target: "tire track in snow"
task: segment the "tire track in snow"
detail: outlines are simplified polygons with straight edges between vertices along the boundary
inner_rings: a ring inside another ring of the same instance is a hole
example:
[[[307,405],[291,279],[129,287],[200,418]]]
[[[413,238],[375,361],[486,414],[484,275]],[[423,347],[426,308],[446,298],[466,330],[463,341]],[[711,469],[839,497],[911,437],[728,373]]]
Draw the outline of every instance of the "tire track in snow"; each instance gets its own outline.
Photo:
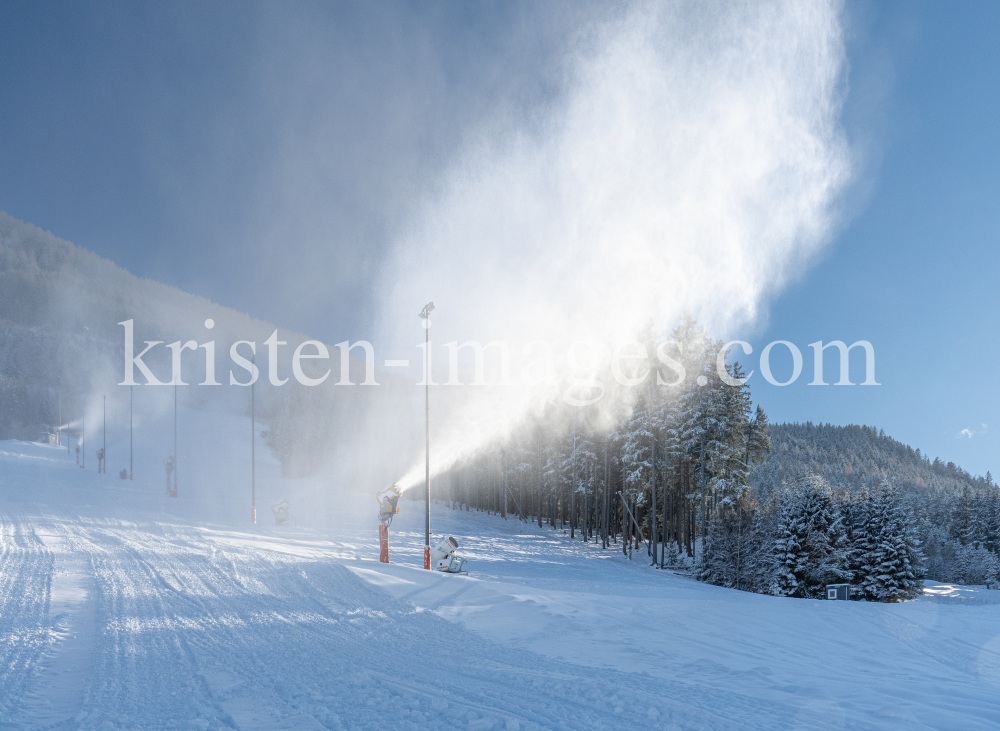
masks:
[[[26,695],[22,715],[47,728],[65,727],[80,719],[93,663],[96,632],[96,617],[93,574],[89,556],[78,550],[60,526],[49,524],[48,529],[35,531],[54,558],[47,617],[55,639],[39,661],[39,667],[30,692]]]
[[[172,585],[146,560],[148,540],[139,529],[96,524],[79,528],[78,540],[87,542],[93,557],[100,622],[102,633],[95,663],[95,679],[87,706],[84,728],[105,726],[109,723],[122,728],[161,728],[203,717],[212,699],[197,675],[185,637],[190,628],[184,606],[186,590]]]
[[[25,517],[0,514],[0,721],[16,725],[24,697],[30,686],[40,658],[53,642],[53,635],[47,621],[49,597],[54,558],[35,533],[30,522]]]
[[[159,524],[151,526],[77,520],[63,526],[74,549],[91,555],[95,585],[94,600],[99,625],[91,683],[80,725],[84,729],[242,728],[247,729],[478,729],[681,728],[777,728],[795,711],[748,698],[666,682],[637,673],[603,673],[487,640],[467,629],[391,596],[357,577],[339,560],[319,560],[209,541],[195,528]],[[713,710],[743,708],[745,716]]]

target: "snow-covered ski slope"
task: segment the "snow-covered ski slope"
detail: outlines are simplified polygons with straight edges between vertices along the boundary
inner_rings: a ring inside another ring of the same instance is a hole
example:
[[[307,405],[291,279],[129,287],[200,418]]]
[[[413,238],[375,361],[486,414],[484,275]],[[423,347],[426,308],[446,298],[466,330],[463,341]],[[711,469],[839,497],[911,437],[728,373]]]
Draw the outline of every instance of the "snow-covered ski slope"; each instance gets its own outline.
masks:
[[[325,530],[275,525],[265,505],[259,526],[225,518],[185,494],[171,502],[158,482],[129,482],[79,469],[63,448],[0,441],[0,727],[75,729],[793,729],[1000,729],[1000,591],[939,585],[918,601],[897,605],[777,599],[706,586],[538,526],[434,506],[431,526],[436,536],[455,535],[469,560],[469,576],[449,576],[421,570],[423,503],[404,501],[391,530],[393,564],[379,565],[374,496],[338,497],[344,509]],[[194,468],[184,473],[191,494],[198,494]],[[277,495],[284,487],[275,472],[266,491]],[[230,513],[246,514],[246,499]]]

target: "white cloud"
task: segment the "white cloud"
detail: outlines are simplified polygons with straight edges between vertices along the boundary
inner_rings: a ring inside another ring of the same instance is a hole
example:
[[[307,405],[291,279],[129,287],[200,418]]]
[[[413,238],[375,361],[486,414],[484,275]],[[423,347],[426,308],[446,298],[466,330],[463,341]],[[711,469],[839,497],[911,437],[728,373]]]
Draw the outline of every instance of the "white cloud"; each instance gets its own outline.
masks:
[[[965,437],[970,439],[974,436],[975,432],[967,428],[963,428],[956,436],[956,438],[961,438]]]

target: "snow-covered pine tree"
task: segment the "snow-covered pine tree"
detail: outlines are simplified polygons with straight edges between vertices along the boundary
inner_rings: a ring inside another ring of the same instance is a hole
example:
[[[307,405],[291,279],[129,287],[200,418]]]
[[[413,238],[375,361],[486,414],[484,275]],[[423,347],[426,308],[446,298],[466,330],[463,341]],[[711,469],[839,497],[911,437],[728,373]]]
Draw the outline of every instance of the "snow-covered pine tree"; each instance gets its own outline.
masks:
[[[983,547],[992,552],[997,553],[1000,549],[1000,492],[992,484],[989,492],[984,495],[981,506],[983,513],[981,522],[983,533],[981,537]],[[992,481],[991,475],[987,472],[987,477]]]
[[[861,551],[857,556],[858,567],[855,571],[854,581],[858,584],[865,597],[872,601],[895,602],[912,598],[920,592],[918,574],[922,557],[910,517],[896,488],[884,481],[878,489],[871,495],[865,508],[863,535],[855,549]]]
[[[846,533],[838,507],[834,502],[829,488],[819,477],[811,476],[802,480],[796,492],[788,498],[783,506],[775,549],[778,571],[776,589],[780,596],[823,597],[826,584],[842,582],[849,577]]]
[[[805,535],[797,503],[797,495],[787,492],[781,499],[779,505],[779,517],[776,529],[776,539],[772,550],[775,564],[774,580],[770,593],[779,596],[804,596],[804,587],[806,571],[806,555],[802,545]]]
[[[1000,573],[1000,560],[995,553],[978,544],[969,544],[964,546],[960,545],[955,546],[955,556],[953,574],[954,580],[967,585],[976,585],[996,582]]]
[[[846,580],[854,585],[860,586],[860,577],[866,573],[865,564],[868,555],[867,540],[867,527],[870,504],[870,495],[867,487],[862,487],[861,491],[855,495],[847,494],[843,496],[840,507],[842,520],[846,536],[846,557],[845,568],[847,572]],[[861,595],[858,589],[856,598]]]
[[[662,517],[660,541],[662,546],[661,553],[661,568],[670,565],[676,565],[676,555],[679,549],[674,539],[676,522],[673,508],[677,499],[678,471],[682,456],[680,450],[676,426],[678,422],[679,400],[675,391],[667,390],[663,394],[660,404],[658,424],[654,434],[656,439],[657,465],[659,469],[658,490]],[[675,557],[674,564],[668,564],[671,554]],[[674,548],[668,550],[668,543]]]
[[[700,580],[717,585],[747,591],[766,592],[773,582],[773,563],[768,543],[769,535],[752,493],[747,493],[736,504],[725,510],[712,520],[697,566],[697,575]]]
[[[926,576],[937,581],[948,582],[957,581],[956,572],[956,548],[961,546],[950,539],[945,528],[924,518],[924,525],[919,528],[919,534],[923,536],[921,546],[924,557],[923,569]]]
[[[768,418],[762,407],[758,403],[754,417],[749,422],[747,428],[745,463],[748,469],[753,465],[762,462],[771,451],[771,443],[769,433],[769,423]]]
[[[709,464],[711,499],[709,506],[709,514],[717,516],[724,511],[734,508],[747,491],[747,442],[750,424],[750,402],[749,389],[745,384],[732,386],[717,379],[712,396],[715,403],[710,421],[711,427],[706,456]],[[731,378],[742,379],[744,374],[738,362],[727,368]]]
[[[708,497],[711,481],[709,458],[719,416],[722,412],[721,398],[715,386],[722,385],[715,373],[716,359],[722,341],[713,342],[702,327],[689,315],[685,315],[681,323],[672,333],[673,340],[678,344],[686,377],[679,390],[677,436],[683,459],[681,465],[683,506],[688,549],[693,552],[699,525],[703,536],[707,527]]]
[[[652,461],[652,443],[653,433],[650,427],[651,421],[648,402],[640,398],[635,404],[631,412],[626,416],[618,430],[625,499],[642,507],[644,513],[648,506],[644,503],[647,485],[651,477]],[[641,520],[640,516],[636,515],[636,520]]]
[[[592,516],[596,483],[595,478],[597,471],[597,450],[595,442],[596,436],[589,423],[582,423],[577,432],[576,459],[578,497],[580,509],[581,521],[580,528],[583,532],[585,541],[589,540],[593,529],[593,520]]]

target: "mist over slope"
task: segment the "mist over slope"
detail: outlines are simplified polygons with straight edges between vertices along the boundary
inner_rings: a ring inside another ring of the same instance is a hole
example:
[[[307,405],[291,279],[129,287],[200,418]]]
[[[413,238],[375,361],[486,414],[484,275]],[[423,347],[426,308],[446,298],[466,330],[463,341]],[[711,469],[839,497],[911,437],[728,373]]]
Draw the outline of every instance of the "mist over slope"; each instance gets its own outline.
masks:
[[[439,429],[437,471],[447,470],[509,436],[544,405],[564,400],[576,374],[596,370],[596,362],[649,323],[664,333],[689,311],[718,338],[762,320],[769,302],[810,263],[842,223],[841,198],[852,180],[856,161],[841,120],[848,79],[841,4],[836,2],[794,3],[779,1],[747,4],[633,3],[566,42],[564,74],[552,103],[525,119],[501,119],[476,131],[404,228],[378,277],[385,294],[380,335],[390,342],[409,344],[411,321],[397,315],[435,300],[434,331],[439,342],[470,338],[507,343],[511,373],[521,373],[537,356],[537,342],[555,349],[555,377],[519,390],[453,389],[439,394],[447,418]],[[400,480],[404,488],[420,482],[424,466],[417,461]],[[618,404],[606,397],[595,407],[612,412]],[[578,343],[603,344],[584,355]]]
[[[44,428],[62,426],[76,433],[84,416],[91,426],[101,423],[106,395],[109,431],[129,430],[129,389],[122,386],[130,356],[121,322],[133,319],[135,356],[143,350],[143,341],[215,343],[217,386],[196,385],[207,381],[205,351],[183,353],[178,399],[182,407],[249,416],[251,389],[230,384],[230,371],[240,383],[247,383],[250,374],[230,361],[230,347],[238,341],[254,341],[260,375],[255,387],[257,420],[288,475],[327,473],[339,475],[343,482],[381,483],[391,480],[415,454],[419,440],[409,440],[410,428],[388,434],[382,414],[389,403],[398,423],[419,425],[415,402],[418,389],[403,389],[408,381],[392,374],[377,373],[381,388],[340,388],[340,351],[328,344],[330,358],[322,364],[303,361],[303,373],[316,376],[329,367],[331,374],[321,386],[306,388],[290,377],[292,351],[309,338],[158,282],[137,278],[112,262],[0,211],[0,439],[40,439]],[[136,416],[163,416],[172,409],[173,388],[142,385],[134,389]],[[142,359],[161,382],[171,380],[171,352],[161,343]],[[265,342],[276,329],[284,345],[280,346],[276,375],[289,381],[280,387],[271,384]],[[351,381],[364,381],[364,362],[353,353],[350,360]],[[250,358],[248,344],[239,352]],[[136,383],[146,382],[136,369]]]
[[[117,323],[133,319],[137,344],[145,339],[167,341],[192,339],[265,338],[275,326],[163,284],[137,278],[115,264],[50,233],[0,212],[0,323],[2,342],[0,353],[0,377],[4,378],[5,407],[0,414],[0,437],[37,438],[42,424],[57,425],[58,393],[63,393],[64,422],[82,416],[92,395],[111,393],[123,379],[128,358],[123,328]],[[161,380],[170,381],[169,351],[159,347],[144,358]],[[182,377],[189,383],[204,380],[203,359],[185,359]],[[207,317],[215,320],[218,326],[210,333],[203,325]],[[198,402],[215,397],[212,389],[202,390]]]

